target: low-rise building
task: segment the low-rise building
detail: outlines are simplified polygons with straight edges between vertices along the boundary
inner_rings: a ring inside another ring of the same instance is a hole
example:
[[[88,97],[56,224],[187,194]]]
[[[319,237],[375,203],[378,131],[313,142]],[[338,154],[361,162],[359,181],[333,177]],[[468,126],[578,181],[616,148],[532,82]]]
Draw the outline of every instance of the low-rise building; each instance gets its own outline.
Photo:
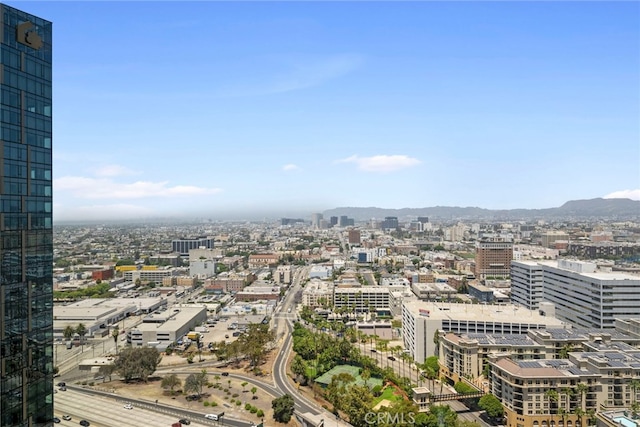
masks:
[[[382,310],[390,311],[390,292],[388,288],[376,286],[364,286],[360,287],[338,287],[334,288],[333,303],[336,311],[342,309],[359,313]]]
[[[302,292],[302,305],[314,308],[330,306],[333,302],[333,284],[316,279],[314,279],[306,284]]]
[[[135,347],[148,346],[156,346],[160,351],[179,339],[198,326],[205,322],[207,318],[207,311],[205,306],[186,305],[184,306],[178,306],[172,309],[157,313],[153,313],[145,317],[142,323],[137,326],[133,329],[127,332],[127,342]]]
[[[421,300],[430,300],[441,299],[448,300],[456,294],[456,290],[446,283],[440,282],[426,283],[419,282],[411,284],[411,288],[414,294]]]

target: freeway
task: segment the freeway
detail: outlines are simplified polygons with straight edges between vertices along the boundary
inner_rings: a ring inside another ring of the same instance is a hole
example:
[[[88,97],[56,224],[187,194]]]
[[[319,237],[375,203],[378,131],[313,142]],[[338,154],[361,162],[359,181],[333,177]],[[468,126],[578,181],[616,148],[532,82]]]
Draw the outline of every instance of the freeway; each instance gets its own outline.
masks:
[[[112,427],[116,425],[120,427],[140,427],[142,419],[145,426],[154,427],[169,426],[181,419],[190,419],[193,426],[221,426],[244,427],[254,426],[254,423],[236,419],[232,419],[225,415],[218,423],[204,418],[204,412],[191,411],[138,399],[125,398],[109,393],[68,385],[67,391],[56,393],[54,399],[54,413],[61,419],[63,414],[72,416],[72,421],[63,421],[60,425],[76,425],[81,418],[90,422],[91,426],[102,427]],[[134,407],[130,411],[124,408],[125,403],[129,403]],[[210,409],[212,413],[221,412]]]

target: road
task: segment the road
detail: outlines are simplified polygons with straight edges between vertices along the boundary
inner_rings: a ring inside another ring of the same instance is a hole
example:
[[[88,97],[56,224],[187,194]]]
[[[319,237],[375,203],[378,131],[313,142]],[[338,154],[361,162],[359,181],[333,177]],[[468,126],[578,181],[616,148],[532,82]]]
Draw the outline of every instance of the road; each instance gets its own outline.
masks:
[[[300,291],[302,281],[308,277],[310,267],[306,267],[296,270],[293,282],[282,303],[279,310],[274,316],[274,325],[279,337],[282,332],[284,339],[279,353],[274,363],[273,378],[275,385],[282,394],[288,394],[292,396],[294,400],[294,408],[296,412],[311,413],[316,415],[321,414],[326,421],[331,420],[332,426],[335,419],[337,427],[350,427],[350,424],[342,420],[336,419],[334,415],[322,408],[314,402],[310,401],[300,394],[289,380],[287,373],[287,363],[289,358],[292,353],[292,342],[293,322],[297,317],[295,303],[294,299],[297,292]]]
[[[68,387],[67,391],[54,394],[54,414],[61,419],[63,415],[70,415],[73,419],[68,421],[62,420],[59,426],[70,425],[77,425],[81,419],[88,420],[93,427],[138,427],[142,425],[152,427],[167,427],[183,418],[189,419],[193,427],[208,426],[221,426],[246,427],[254,425],[250,422],[222,418],[220,422],[211,421],[204,418],[204,413],[177,409],[169,406],[155,404],[134,399],[123,399],[119,396],[109,396],[79,389],[74,387]],[[127,403],[133,404],[133,409],[128,410],[123,407]]]

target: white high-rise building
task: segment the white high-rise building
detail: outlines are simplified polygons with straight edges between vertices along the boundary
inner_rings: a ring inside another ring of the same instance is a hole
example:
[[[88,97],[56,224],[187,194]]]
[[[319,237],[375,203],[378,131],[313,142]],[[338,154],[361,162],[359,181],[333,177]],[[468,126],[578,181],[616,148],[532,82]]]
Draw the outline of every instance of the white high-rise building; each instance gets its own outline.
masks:
[[[600,271],[594,263],[578,261],[559,260],[534,262],[520,261],[513,261],[511,273],[512,287],[512,301],[528,308],[536,309],[543,300],[554,304],[557,316],[577,326],[596,328],[614,328],[615,319],[640,318],[640,277],[625,273]]]

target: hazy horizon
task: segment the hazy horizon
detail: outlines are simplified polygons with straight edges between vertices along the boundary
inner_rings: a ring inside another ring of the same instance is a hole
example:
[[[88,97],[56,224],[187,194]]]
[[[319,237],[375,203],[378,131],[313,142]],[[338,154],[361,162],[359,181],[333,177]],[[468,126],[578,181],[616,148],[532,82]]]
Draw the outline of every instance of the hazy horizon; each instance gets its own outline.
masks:
[[[55,222],[186,216],[218,217],[234,213],[319,212],[341,206],[421,207],[428,206],[476,206],[489,209],[554,208],[569,200],[620,196],[640,201],[640,27],[638,2],[45,2],[15,1],[8,4],[54,22],[53,85],[54,218]]]

